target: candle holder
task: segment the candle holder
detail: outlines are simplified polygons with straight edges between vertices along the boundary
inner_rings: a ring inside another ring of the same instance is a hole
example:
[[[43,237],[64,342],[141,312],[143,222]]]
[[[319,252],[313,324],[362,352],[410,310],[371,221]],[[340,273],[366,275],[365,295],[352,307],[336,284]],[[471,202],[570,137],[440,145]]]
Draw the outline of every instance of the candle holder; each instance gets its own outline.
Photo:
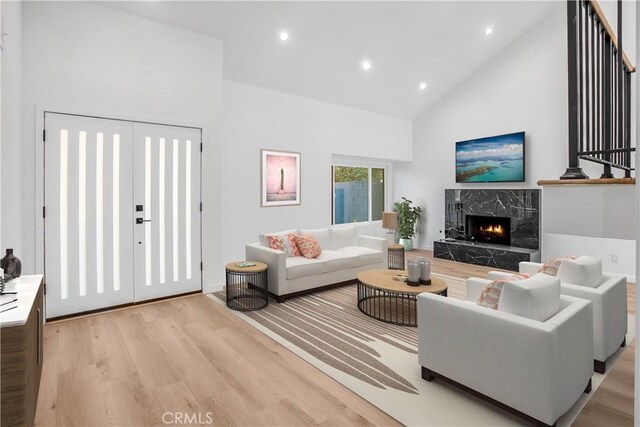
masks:
[[[430,262],[428,258],[420,258],[418,262],[419,262],[419,280],[420,284],[427,285],[431,285],[430,268]]]
[[[409,260],[407,263],[407,284],[411,286],[419,286],[420,282],[420,266],[418,260]]]

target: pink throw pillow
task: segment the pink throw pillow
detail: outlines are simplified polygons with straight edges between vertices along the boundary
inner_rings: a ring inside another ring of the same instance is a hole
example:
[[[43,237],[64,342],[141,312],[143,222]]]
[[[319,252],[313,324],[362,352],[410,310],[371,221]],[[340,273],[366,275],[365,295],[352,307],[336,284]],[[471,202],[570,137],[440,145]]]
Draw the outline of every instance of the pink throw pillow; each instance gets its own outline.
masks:
[[[300,256],[301,254],[296,242],[295,236],[292,234],[285,235],[267,235],[266,237],[270,248],[272,249],[284,251],[288,257]]]
[[[312,236],[307,235],[305,236],[295,236],[296,243],[299,250],[302,255],[306,258],[311,259],[315,258],[321,254],[321,249],[317,240]]]
[[[540,268],[538,272],[546,274],[555,277],[561,264],[565,260],[574,260],[577,258],[574,256],[567,256],[563,257],[560,257],[546,263]]]
[[[505,284],[514,281],[527,279],[531,276],[527,274],[513,274],[513,275],[495,280],[488,284],[481,294],[477,302],[477,305],[497,310],[498,309],[498,305],[502,290]]]

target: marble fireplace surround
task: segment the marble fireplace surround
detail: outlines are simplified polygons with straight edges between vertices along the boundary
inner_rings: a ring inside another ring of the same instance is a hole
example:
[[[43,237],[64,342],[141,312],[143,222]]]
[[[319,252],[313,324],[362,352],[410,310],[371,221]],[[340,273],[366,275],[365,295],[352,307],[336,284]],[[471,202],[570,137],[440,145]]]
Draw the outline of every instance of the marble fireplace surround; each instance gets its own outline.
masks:
[[[496,217],[511,217],[511,248],[540,250],[540,190],[536,189],[445,189],[445,237],[454,238],[466,235],[467,215],[491,216]],[[477,242],[477,246],[486,245]]]

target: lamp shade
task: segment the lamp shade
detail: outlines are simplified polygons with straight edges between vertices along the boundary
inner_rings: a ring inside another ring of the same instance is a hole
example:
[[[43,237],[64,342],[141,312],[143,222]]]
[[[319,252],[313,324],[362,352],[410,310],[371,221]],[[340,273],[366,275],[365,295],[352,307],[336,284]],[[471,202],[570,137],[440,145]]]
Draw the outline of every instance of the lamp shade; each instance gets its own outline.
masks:
[[[397,213],[395,212],[383,212],[382,224],[382,228],[387,229],[393,229],[393,230],[397,229]]]

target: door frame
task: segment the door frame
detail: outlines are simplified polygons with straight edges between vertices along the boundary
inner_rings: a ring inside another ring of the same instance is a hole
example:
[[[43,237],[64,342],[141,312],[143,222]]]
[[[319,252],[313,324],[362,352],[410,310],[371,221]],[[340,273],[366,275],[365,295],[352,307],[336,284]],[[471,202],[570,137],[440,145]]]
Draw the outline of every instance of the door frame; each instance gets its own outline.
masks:
[[[168,123],[157,117],[129,115],[124,115],[102,111],[97,111],[89,109],[80,112],[78,107],[64,108],[60,106],[55,106],[36,104],[35,109],[35,122],[34,137],[36,142],[34,159],[35,165],[35,251],[35,271],[42,271],[46,279],[45,262],[45,248],[44,244],[45,232],[44,216],[41,210],[45,205],[45,158],[44,143],[45,117],[46,113],[110,120],[187,128],[200,130],[200,142],[204,148],[207,135],[205,124],[195,121],[191,122],[179,120]],[[200,151],[199,173],[200,187],[199,202],[202,207],[202,177],[203,151]],[[200,224],[199,237],[201,266],[203,262],[202,237],[203,217],[200,209]],[[201,293],[204,287],[203,271],[201,267],[200,275]]]

